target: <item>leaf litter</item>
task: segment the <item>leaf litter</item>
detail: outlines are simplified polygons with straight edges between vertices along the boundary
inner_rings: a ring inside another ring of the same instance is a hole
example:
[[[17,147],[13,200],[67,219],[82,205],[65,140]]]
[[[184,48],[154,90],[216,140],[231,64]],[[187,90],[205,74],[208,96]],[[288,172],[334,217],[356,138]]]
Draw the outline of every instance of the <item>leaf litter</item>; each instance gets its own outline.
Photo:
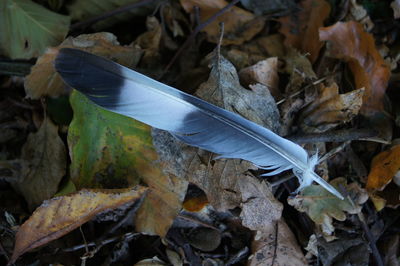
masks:
[[[2,25],[23,35],[13,34],[7,30],[0,32],[0,55],[11,58],[4,65],[18,73],[15,58],[39,58],[23,81],[9,76],[0,76],[3,98],[0,102],[1,147],[0,152],[0,195],[14,195],[15,204],[0,203],[4,215],[0,215],[2,262],[29,264],[36,262],[69,264],[88,263],[147,265],[184,265],[315,265],[319,264],[390,265],[399,257],[397,223],[399,200],[397,149],[398,127],[391,119],[396,116],[397,28],[393,26],[398,15],[398,1],[376,4],[352,0],[334,4],[325,0],[283,1],[211,1],[180,0],[175,2],[149,1],[81,1],[42,6],[29,1],[6,0],[0,7],[2,13],[13,18]],[[216,155],[184,145],[165,132],[150,128],[136,121],[101,110],[81,95],[66,87],[54,70],[53,61],[61,47],[78,48],[113,60],[245,117],[278,133],[305,143],[309,153],[325,154],[317,169],[319,174],[330,181],[346,198],[342,202],[317,185],[311,185],[295,196],[296,182],[289,173],[266,178],[262,176],[263,171],[244,161],[232,159],[216,159]],[[67,105],[53,105],[68,96],[73,112],[72,123],[58,121],[56,113],[66,113],[71,107]],[[360,137],[365,130],[378,131],[378,137]],[[38,13],[30,17],[24,16],[20,10]],[[0,73],[7,73],[0,61]],[[383,21],[378,12],[385,13]]]

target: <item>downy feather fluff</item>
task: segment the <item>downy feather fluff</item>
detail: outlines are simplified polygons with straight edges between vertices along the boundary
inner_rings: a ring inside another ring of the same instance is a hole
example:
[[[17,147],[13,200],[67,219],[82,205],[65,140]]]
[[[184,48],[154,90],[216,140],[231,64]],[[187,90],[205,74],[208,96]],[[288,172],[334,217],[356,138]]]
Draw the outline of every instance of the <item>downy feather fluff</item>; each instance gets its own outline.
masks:
[[[338,197],[343,199],[342,195],[334,188],[314,172],[314,167],[318,159],[314,156],[310,158],[305,150],[298,145],[277,135],[271,131],[238,115],[208,103],[198,98],[161,83],[107,59],[76,49],[62,48],[55,61],[55,68],[66,83],[84,94],[92,101],[98,105],[110,111],[134,118],[153,127],[168,131],[178,139],[188,144],[219,154],[219,158],[240,158],[251,162],[259,167],[272,171],[265,175],[275,175],[291,168],[300,181],[300,189],[311,184],[313,180]]]

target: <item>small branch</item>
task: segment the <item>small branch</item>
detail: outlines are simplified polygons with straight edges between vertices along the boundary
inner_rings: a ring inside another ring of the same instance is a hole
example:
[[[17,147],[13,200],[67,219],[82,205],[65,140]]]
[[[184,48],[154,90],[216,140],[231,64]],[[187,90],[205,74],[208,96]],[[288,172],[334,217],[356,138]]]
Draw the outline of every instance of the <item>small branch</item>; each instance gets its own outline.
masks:
[[[29,74],[31,68],[34,64],[31,62],[18,61],[6,60],[0,60],[0,75],[6,75],[21,76],[25,76]]]
[[[320,133],[300,135],[291,136],[287,137],[289,139],[295,142],[300,144],[305,143],[328,142],[343,142],[355,140],[369,140],[376,137],[379,133],[372,129],[346,129],[344,130],[340,130],[332,131],[324,133]]]
[[[100,15],[93,17],[81,22],[76,23],[71,25],[70,30],[73,31],[82,28],[88,27],[100,21],[108,18],[131,10],[148,4],[156,0],[142,0],[137,2],[120,7],[111,11],[106,12]]]
[[[210,24],[217,18],[223,14],[232,7],[237,4],[240,0],[234,0],[231,2],[223,8],[214,14],[209,18],[205,21],[197,26],[179,49],[175,54],[169,63],[165,68],[162,76],[168,71],[182,53],[194,40],[197,34],[207,26]]]

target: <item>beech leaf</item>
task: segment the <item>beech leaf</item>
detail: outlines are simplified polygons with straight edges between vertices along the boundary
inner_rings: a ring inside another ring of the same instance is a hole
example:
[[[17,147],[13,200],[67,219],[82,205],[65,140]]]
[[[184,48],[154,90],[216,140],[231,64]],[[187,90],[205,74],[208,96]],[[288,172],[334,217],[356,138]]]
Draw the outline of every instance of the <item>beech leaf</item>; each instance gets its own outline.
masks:
[[[14,250],[9,264],[13,263],[23,254],[35,248],[46,244],[65,235],[90,220],[99,213],[117,208],[127,204],[132,204],[142,196],[148,189],[138,186],[134,188],[114,190],[82,190],[71,195],[58,197],[46,201],[38,208],[33,213],[30,217],[19,229],[16,235],[16,240]]]

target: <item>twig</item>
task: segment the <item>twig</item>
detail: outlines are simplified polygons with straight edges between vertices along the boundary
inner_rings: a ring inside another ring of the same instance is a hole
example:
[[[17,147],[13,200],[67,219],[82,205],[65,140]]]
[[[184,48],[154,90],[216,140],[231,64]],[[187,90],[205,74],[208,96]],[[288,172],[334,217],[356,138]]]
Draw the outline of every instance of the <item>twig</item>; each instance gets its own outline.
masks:
[[[141,0],[141,1],[126,5],[118,8],[111,11],[106,12],[100,15],[93,17],[81,22],[76,23],[71,25],[70,30],[73,31],[81,28],[88,27],[97,22],[108,18],[131,10],[148,4],[156,0]]]
[[[378,132],[372,129],[346,129],[340,130],[333,131],[317,134],[318,133],[312,134],[298,135],[286,137],[295,142],[300,144],[304,143],[327,142],[342,142],[354,140],[370,140],[378,135]]]
[[[320,159],[319,157],[318,163],[320,163],[327,160],[332,157],[339,152],[343,150],[344,150],[345,147],[350,144],[351,141],[347,141],[332,149],[328,152],[324,154]]]
[[[165,68],[163,72],[162,76],[167,72],[181,54],[187,47],[195,38],[198,33],[207,26],[212,23],[215,19],[223,14],[232,7],[237,4],[240,0],[234,0],[231,2],[223,8],[214,14],[209,18],[205,21],[197,26],[179,49]]]
[[[5,60],[0,60],[0,74],[3,75],[24,76],[28,75],[30,72],[31,67],[35,64],[29,61]]]

